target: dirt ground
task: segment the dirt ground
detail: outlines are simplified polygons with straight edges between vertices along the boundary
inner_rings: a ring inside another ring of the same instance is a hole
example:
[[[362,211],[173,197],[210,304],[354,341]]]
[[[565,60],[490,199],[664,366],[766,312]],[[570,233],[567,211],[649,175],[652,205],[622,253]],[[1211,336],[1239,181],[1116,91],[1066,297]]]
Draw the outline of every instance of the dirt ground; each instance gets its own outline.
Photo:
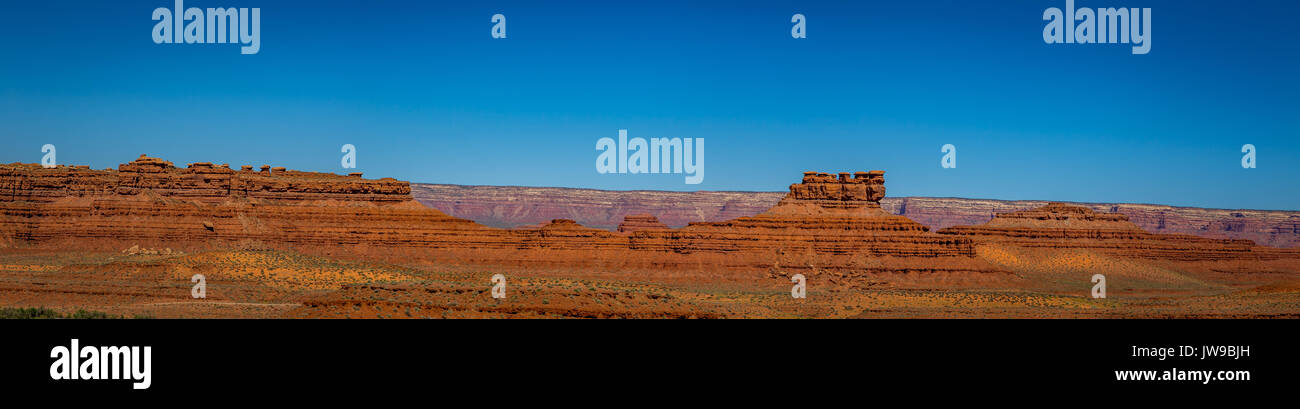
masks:
[[[521,255],[518,263],[478,262],[466,257],[384,258],[299,253],[285,250],[215,250],[184,254],[85,252],[10,248],[0,251],[0,307],[41,307],[68,312],[81,309],[117,315],[163,318],[1164,318],[1300,318],[1300,276],[1293,261],[1261,261],[1230,263],[1178,263],[1115,257],[1078,249],[1034,249],[980,245],[977,258],[1004,271],[998,273],[821,271],[814,266],[800,267],[807,278],[807,298],[792,299],[790,273],[777,266],[765,269],[728,269],[723,262],[676,263],[659,268],[630,267],[612,263],[546,263]],[[1106,275],[1106,299],[1091,297],[1093,274]],[[492,298],[494,274],[505,276],[505,299]],[[195,274],[205,276],[206,298],[192,297]]]

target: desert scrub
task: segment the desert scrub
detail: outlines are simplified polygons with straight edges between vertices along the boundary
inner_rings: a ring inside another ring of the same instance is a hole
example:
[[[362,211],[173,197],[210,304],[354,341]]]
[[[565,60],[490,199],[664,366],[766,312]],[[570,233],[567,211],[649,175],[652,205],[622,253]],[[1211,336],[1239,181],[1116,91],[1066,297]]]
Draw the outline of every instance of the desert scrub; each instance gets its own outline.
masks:
[[[123,319],[127,317],[119,315],[112,315],[98,311],[88,311],[83,309],[79,309],[75,312],[70,314],[63,314],[55,310],[42,307],[28,308],[18,308],[6,307],[0,309],[0,319]],[[144,319],[151,317],[137,315],[130,318]]]
[[[41,307],[37,308],[6,308],[0,309],[0,318],[7,319],[43,319],[62,318],[62,315],[57,311]]]

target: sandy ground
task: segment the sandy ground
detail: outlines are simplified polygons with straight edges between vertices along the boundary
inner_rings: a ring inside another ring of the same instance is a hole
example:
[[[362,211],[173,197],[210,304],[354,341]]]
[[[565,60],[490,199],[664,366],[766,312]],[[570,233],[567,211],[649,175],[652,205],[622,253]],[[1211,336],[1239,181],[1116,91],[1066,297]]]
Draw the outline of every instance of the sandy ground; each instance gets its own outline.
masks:
[[[68,312],[82,309],[118,315],[164,318],[1144,318],[1300,318],[1300,276],[1293,261],[1218,263],[1175,263],[1108,256],[1085,250],[1030,249],[981,245],[978,259],[1003,271],[996,273],[877,273],[807,269],[807,298],[792,299],[790,274],[777,267],[766,269],[730,269],[705,263],[657,268],[634,268],[605,263],[570,265],[565,263],[442,261],[437,257],[403,259],[303,254],[285,250],[217,251],[167,255],[127,255],[120,252],[76,252],[11,248],[0,250],[0,307],[43,307]],[[1094,273],[1107,276],[1106,299],[1096,299],[1090,296]],[[492,275],[506,276],[505,299],[492,298]],[[206,298],[192,298],[193,275],[205,276]]]

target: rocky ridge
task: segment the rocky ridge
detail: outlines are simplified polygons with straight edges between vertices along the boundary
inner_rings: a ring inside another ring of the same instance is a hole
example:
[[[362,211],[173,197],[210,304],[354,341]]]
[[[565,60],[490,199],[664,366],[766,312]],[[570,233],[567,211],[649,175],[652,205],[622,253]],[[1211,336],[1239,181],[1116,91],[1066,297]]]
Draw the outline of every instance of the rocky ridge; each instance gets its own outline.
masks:
[[[682,227],[691,222],[715,222],[756,215],[770,209],[785,197],[786,192],[723,192],[615,191],[563,188],[413,184],[411,193],[417,201],[456,217],[470,219],[489,226],[507,228],[542,223],[555,218],[571,219],[590,227],[614,230],[625,216],[633,214],[649,214],[670,227]],[[1276,247],[1300,247],[1300,212],[1292,211],[1211,209],[1160,205],[1115,203],[1070,203],[1100,212],[1124,214],[1134,224],[1151,233],[1179,233],[1211,238],[1252,240],[1261,245]],[[904,216],[935,230],[960,225],[978,225],[992,220],[995,214],[1034,209],[1046,205],[1049,201],[913,197],[883,197],[879,205],[889,213]]]
[[[399,202],[409,200],[410,184],[390,178],[366,181],[359,172],[344,176],[327,173],[293,171],[264,164],[258,171],[247,165],[236,171],[225,164],[218,166],[205,162],[193,163],[184,168],[178,168],[168,161],[142,155],[135,160],[116,169],[92,170],[85,166],[60,166],[48,169],[36,164],[16,164],[0,165],[0,202],[50,202],[69,197],[120,197],[147,194],[155,196],[211,202],[219,202],[235,197],[288,201],[317,200],[338,200],[380,202]]]
[[[778,275],[831,273],[832,280],[884,273],[1006,273],[977,258],[976,246],[985,243],[1054,248],[1094,248],[1140,257],[1176,260],[1256,260],[1295,256],[1283,250],[1266,251],[1245,240],[1218,240],[1185,235],[1158,235],[1141,230],[1124,216],[1056,203],[1036,210],[998,214],[987,225],[949,228],[937,233],[922,224],[887,211],[883,171],[832,174],[809,171],[771,208],[753,215],[712,222],[692,222],[683,228],[670,229],[651,215],[624,216],[620,232],[588,227],[569,218],[555,218],[526,229],[498,229],[446,214],[415,202],[406,182],[289,170],[265,166],[259,171],[196,163],[181,169],[164,160],[142,157],[117,169],[93,170],[82,167],[43,168],[32,164],[0,165],[0,186],[6,193],[0,204],[0,247],[120,250],[132,247],[173,249],[190,253],[210,248],[284,248],[324,254],[357,254],[393,260],[436,260],[441,263],[539,268],[646,269],[657,270],[719,268],[728,271],[765,271]]]
[[[998,214],[988,223],[975,226],[955,226],[939,230],[938,234],[973,238],[982,243],[997,243],[1029,248],[1084,248],[1101,250],[1112,254],[1145,258],[1184,261],[1247,259],[1277,259],[1283,253],[1264,248],[1257,248],[1251,240],[1212,239],[1184,234],[1155,234],[1147,232],[1129,221],[1126,215],[1114,213],[1099,213],[1089,208],[1061,203],[1050,203],[1039,208]]]
[[[623,222],[619,224],[617,231],[621,233],[631,233],[636,231],[649,230],[667,230],[670,228],[653,216],[648,214],[637,214],[625,216]]]
[[[910,270],[916,268],[892,264],[893,259],[925,259],[929,271],[984,271],[969,264],[975,254],[972,240],[963,237],[943,236],[929,232],[928,228],[904,217],[889,214],[881,209],[879,201],[884,197],[883,170],[856,174],[840,173],[838,179],[824,173],[806,172],[801,183],[791,185],[788,193],[776,206],[758,215],[719,222],[694,222],[680,229],[636,232],[631,235],[631,248],[635,250],[668,251],[679,253],[765,254],[773,256],[800,255],[805,259],[826,256],[819,261],[822,267],[849,268],[863,257],[877,257],[876,261],[889,260],[875,270]]]

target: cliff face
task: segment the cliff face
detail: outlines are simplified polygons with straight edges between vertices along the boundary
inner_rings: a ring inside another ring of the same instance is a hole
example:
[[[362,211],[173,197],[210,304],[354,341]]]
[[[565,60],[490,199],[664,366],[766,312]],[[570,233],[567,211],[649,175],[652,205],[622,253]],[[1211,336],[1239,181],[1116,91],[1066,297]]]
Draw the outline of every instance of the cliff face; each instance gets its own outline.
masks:
[[[194,163],[185,168],[177,168],[170,162],[142,155],[133,162],[120,165],[117,170],[92,170],[84,166],[46,168],[33,164],[18,164],[0,165],[0,202],[49,202],[69,197],[107,198],[136,196],[147,193],[154,196],[210,202],[220,202],[232,197],[254,198],[279,201],[332,200],[375,202],[399,202],[409,200],[410,188],[409,183],[389,178],[374,180],[362,179],[360,172],[345,176],[326,173],[302,172],[264,166],[257,172],[250,165],[237,172],[225,165],[215,166],[210,163]]]
[[[542,223],[555,218],[567,218],[588,226],[613,230],[625,216],[632,214],[651,214],[670,227],[681,227],[691,222],[722,221],[759,214],[776,205],[787,194],[778,192],[679,192],[657,191],[607,191],[586,189],[414,184],[411,191],[417,201],[453,216],[470,219],[489,226],[510,227]],[[1300,212],[1288,211],[1234,210],[1210,209],[1141,204],[1073,203],[1099,212],[1124,214],[1135,225],[1151,233],[1179,233],[1211,238],[1252,240],[1261,245],[1277,247],[1300,247]],[[879,205],[890,213],[907,217],[934,230],[960,225],[978,225],[992,220],[995,214],[1034,209],[1049,204],[1045,201],[1009,201],[980,199],[904,197],[899,198],[883,197]]]
[[[647,214],[638,214],[636,215],[629,215],[625,217],[623,222],[619,224],[617,231],[621,233],[631,233],[636,231],[649,230],[666,230],[670,228],[658,220],[654,216]]]
[[[758,215],[720,222],[694,222],[681,229],[662,231],[642,231],[631,234],[631,248],[635,250],[668,251],[683,253],[741,253],[778,255],[791,254],[857,257],[926,258],[930,271],[981,271],[961,262],[971,261],[975,254],[972,240],[963,237],[943,236],[928,232],[926,227],[904,217],[889,214],[881,209],[879,201],[883,198],[883,172],[859,172],[853,179],[843,172],[837,180],[824,173],[806,173],[802,183],[791,185],[789,193],[774,207]],[[849,267],[851,260],[829,258],[821,260],[822,266]],[[880,270],[907,268],[890,264]],[[960,265],[952,265],[951,260],[958,260]]]
[[[1085,248],[1101,250],[1112,254],[1142,258],[1184,261],[1207,261],[1241,259],[1252,260],[1277,259],[1282,253],[1265,249],[1256,252],[1254,243],[1249,240],[1214,239],[1182,234],[1156,234],[1145,231],[1129,221],[1126,215],[1114,213],[1098,213],[1089,208],[1058,203],[1050,203],[1035,209],[997,214],[990,222],[975,226],[956,226],[940,230],[939,234],[973,238],[979,242],[1008,244],[1028,248]]]
[[[864,172],[851,176],[808,173],[777,206],[756,216],[670,229],[651,215],[624,216],[620,233],[585,226],[561,216],[526,229],[497,229],[448,215],[415,202],[406,183],[390,179],[365,180],[358,174],[343,176],[265,167],[260,171],[197,163],[181,169],[164,160],[142,157],[115,170],[92,170],[81,167],[42,168],[36,165],[0,165],[0,182],[6,197],[0,201],[0,246],[42,246],[57,249],[119,250],[135,246],[192,250],[235,246],[280,247],[323,252],[359,252],[477,263],[573,268],[584,266],[656,269],[707,266],[764,270],[781,266],[783,271],[843,270],[862,264],[856,271],[986,271],[973,257],[972,239],[938,235],[916,222],[882,211],[883,172]],[[722,200],[710,217],[724,217],[738,208]],[[874,256],[886,256],[885,260],[865,260]]]
[[[556,218],[570,219],[591,227],[613,230],[628,215],[649,214],[670,227],[681,227],[690,222],[703,221],[720,221],[758,214],[772,207],[784,196],[785,192],[679,192],[657,191],[607,191],[590,189],[412,184],[412,195],[417,201],[454,217],[470,219],[488,226],[507,228],[543,223]]]
[[[325,252],[351,251],[364,252],[372,248],[406,248],[466,251],[472,254],[484,250],[627,250],[627,236],[583,226],[561,218],[531,230],[508,230],[492,228],[451,216],[414,202],[407,182],[390,179],[369,180],[356,173],[345,176],[262,166],[260,172],[247,165],[241,170],[199,162],[180,169],[167,161],[143,156],[115,169],[93,170],[83,166],[44,168],[35,164],[0,164],[0,248],[14,246],[44,246],[57,249],[119,250],[130,247],[191,249],[233,247],[320,249]]]
[[[649,214],[623,216],[621,232],[592,228],[561,216],[525,229],[498,229],[449,215],[415,202],[406,182],[269,168],[234,170],[201,162],[182,168],[146,156],[113,170],[92,170],[82,167],[43,168],[24,164],[0,165],[0,247],[43,247],[58,250],[120,250],[133,247],[193,250],[237,247],[288,248],[326,254],[355,253],[402,261],[418,259],[448,263],[536,268],[621,270],[626,269],[706,269],[767,271],[771,274],[829,274],[832,280],[881,273],[1006,273],[978,257],[977,244],[990,243],[1030,248],[1091,248],[1127,256],[1182,261],[1265,260],[1297,257],[1295,250],[1263,249],[1246,240],[1223,240],[1184,235],[1153,234],[1136,227],[1127,216],[1056,203],[1035,210],[1000,213],[984,225],[948,228],[938,233],[906,217],[889,213],[882,171],[832,175],[809,172],[769,209],[722,221],[696,222],[671,230]],[[700,194],[721,203],[738,203],[743,193]],[[710,218],[736,212],[743,206],[723,204],[709,210]],[[681,217],[689,206],[667,203]],[[665,192],[635,192],[642,197],[652,197]],[[615,206],[610,213],[624,213],[627,209]],[[911,199],[901,205],[916,209]]]
[[[823,202],[831,207],[838,207],[836,202],[853,206],[863,206],[879,208],[879,204],[885,195],[884,178],[884,171],[876,171],[868,172],[857,172],[851,179],[848,172],[840,172],[837,179],[826,172],[805,172],[801,183],[790,185],[790,191],[783,200],[808,202],[813,201]]]
[[[427,239],[421,234],[402,234],[413,228],[455,231],[482,228],[469,221],[452,218],[411,202],[408,183],[392,179],[368,180],[355,173],[347,176],[324,173],[302,172],[264,166],[260,172],[247,165],[240,171],[200,162],[181,169],[164,160],[143,156],[115,169],[95,170],[77,166],[46,169],[34,164],[0,164],[0,245],[45,244],[68,248],[112,248],[137,244],[147,247],[186,247],[236,243],[257,243],[261,246],[374,243],[396,244]]]
[[[1099,212],[1122,214],[1138,227],[1148,232],[1164,234],[1187,234],[1210,238],[1251,240],[1260,245],[1285,248],[1300,247],[1300,235],[1296,228],[1300,220],[1300,212],[1288,211],[1212,209],[1144,204],[1082,203],[1069,203]],[[957,225],[976,225],[991,221],[995,214],[1034,209],[1047,205],[1047,201],[1006,201],[979,199],[909,197],[883,201],[882,206],[894,213],[904,215],[936,230]]]

